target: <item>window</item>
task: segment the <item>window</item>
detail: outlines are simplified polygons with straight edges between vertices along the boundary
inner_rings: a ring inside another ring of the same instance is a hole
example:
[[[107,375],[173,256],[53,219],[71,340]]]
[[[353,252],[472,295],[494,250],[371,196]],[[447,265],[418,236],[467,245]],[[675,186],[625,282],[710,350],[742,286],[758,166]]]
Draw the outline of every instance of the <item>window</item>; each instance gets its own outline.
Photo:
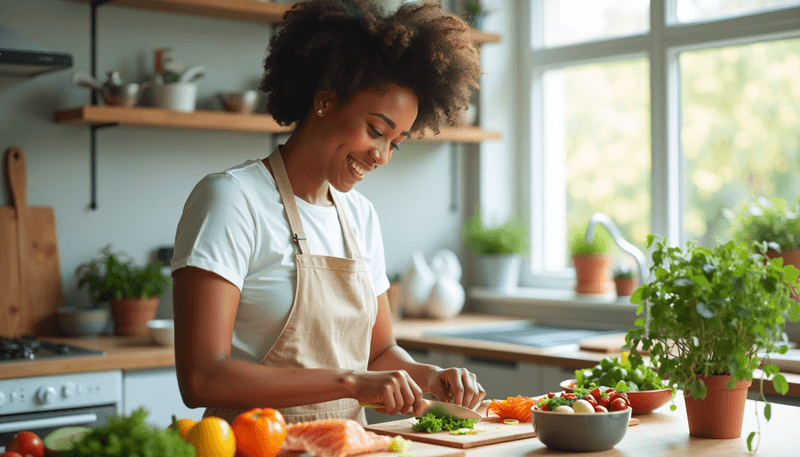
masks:
[[[800,24],[800,0],[719,0],[583,1],[531,0],[526,72],[530,89],[529,136],[531,173],[523,191],[531,195],[531,256],[523,282],[524,286],[571,288],[573,275],[568,249],[569,237],[582,232],[595,211],[609,215],[626,239],[642,250],[648,233],[666,236],[674,246],[691,239],[707,246],[727,239],[729,223],[722,214],[748,200],[774,196],[796,201],[800,193]],[[631,257],[618,250],[612,253],[617,263],[630,263]]]

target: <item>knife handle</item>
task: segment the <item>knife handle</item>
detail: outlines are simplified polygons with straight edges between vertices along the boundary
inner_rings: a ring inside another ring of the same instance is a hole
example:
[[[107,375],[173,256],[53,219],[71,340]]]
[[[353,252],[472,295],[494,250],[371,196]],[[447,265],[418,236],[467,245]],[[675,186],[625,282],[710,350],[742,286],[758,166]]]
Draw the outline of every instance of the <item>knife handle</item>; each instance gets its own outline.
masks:
[[[368,408],[383,409],[386,407],[384,405],[376,404],[365,402],[359,402],[359,405],[363,407]]]

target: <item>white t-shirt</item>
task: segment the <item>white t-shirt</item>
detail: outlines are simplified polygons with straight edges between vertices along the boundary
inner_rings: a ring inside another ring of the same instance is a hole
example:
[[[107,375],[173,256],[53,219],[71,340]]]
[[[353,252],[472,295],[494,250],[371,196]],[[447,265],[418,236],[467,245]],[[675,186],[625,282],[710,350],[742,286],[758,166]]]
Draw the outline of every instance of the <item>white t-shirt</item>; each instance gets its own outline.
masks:
[[[172,272],[186,266],[192,266],[216,273],[238,287],[241,294],[232,337],[232,357],[259,363],[275,342],[286,322],[293,300],[296,287],[296,266],[294,260],[297,251],[274,178],[260,160],[249,160],[243,164],[205,177],[196,185],[187,200],[176,233],[174,254],[171,265]],[[390,285],[385,270],[384,248],[378,218],[372,203],[354,189],[338,195],[369,273],[376,296],[386,291]],[[335,207],[317,206],[295,197],[311,254],[346,257],[343,234]]]

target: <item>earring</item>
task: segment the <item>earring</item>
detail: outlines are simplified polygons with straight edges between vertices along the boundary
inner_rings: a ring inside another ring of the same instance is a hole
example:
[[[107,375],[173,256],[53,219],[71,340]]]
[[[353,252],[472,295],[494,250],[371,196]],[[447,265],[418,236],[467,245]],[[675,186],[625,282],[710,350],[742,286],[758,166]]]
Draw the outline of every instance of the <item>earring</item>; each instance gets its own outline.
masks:
[[[317,113],[319,116],[323,116],[323,111],[322,109],[318,109]]]

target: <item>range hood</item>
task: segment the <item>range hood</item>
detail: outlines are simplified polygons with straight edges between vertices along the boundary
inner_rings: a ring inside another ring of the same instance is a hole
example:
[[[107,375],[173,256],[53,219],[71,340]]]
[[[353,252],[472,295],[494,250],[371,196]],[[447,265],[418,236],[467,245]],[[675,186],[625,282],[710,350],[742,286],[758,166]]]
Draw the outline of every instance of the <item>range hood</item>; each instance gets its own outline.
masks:
[[[15,78],[26,78],[71,68],[73,63],[72,54],[50,52],[33,42],[22,37],[8,29],[0,26],[0,77]]]

